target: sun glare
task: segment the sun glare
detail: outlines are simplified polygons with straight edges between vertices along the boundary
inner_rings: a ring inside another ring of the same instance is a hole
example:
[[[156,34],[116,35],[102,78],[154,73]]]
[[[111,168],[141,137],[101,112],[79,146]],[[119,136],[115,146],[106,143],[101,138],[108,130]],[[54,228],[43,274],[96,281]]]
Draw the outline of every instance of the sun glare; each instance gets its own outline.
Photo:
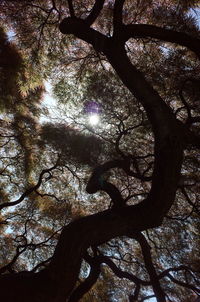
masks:
[[[99,122],[99,116],[97,114],[93,114],[89,116],[89,123],[94,126],[98,124]]]

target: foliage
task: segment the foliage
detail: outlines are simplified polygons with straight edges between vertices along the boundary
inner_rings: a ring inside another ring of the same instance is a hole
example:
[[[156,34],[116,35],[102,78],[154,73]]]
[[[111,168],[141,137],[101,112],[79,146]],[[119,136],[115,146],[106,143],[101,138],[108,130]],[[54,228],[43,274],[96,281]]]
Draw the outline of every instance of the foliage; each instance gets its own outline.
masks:
[[[64,1],[60,0],[2,1],[0,16],[0,94],[0,142],[1,148],[0,233],[1,239],[0,266],[0,300],[5,301],[55,302],[74,301],[147,301],[154,297],[158,302],[195,301],[200,294],[199,210],[200,187],[199,160],[200,139],[199,134],[200,113],[199,42],[199,27],[193,12],[198,13],[199,1],[189,0],[139,0],[113,1],[91,0]],[[47,94],[45,90],[46,82],[50,83],[57,107],[47,109],[44,105]],[[96,113],[101,121],[96,125],[89,124],[89,118]]]

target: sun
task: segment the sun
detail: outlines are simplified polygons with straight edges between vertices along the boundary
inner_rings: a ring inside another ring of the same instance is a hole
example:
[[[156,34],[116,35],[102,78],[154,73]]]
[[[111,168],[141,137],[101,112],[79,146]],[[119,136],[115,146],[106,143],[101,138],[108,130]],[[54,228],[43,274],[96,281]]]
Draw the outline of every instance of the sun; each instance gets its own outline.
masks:
[[[99,116],[97,114],[93,114],[89,116],[89,123],[93,126],[97,125],[99,122]]]

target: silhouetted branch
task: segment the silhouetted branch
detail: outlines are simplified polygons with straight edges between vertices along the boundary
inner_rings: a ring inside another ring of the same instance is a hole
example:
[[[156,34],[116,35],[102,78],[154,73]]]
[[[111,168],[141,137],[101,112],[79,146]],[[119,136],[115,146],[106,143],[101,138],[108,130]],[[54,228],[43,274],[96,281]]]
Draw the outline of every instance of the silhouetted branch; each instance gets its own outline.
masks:
[[[151,253],[150,251],[151,249],[144,235],[143,234],[138,232],[139,233],[133,233],[133,234],[132,238],[136,239],[139,243],[141,247],[143,257],[145,265],[145,267],[149,275],[151,284],[156,297],[158,302],[166,302],[165,295],[165,294],[160,284],[159,279],[152,261]]]
[[[75,17],[75,14],[73,4],[73,0],[66,0],[68,1],[68,5],[70,14],[71,17]]]
[[[96,258],[93,258],[87,254],[84,258],[89,263],[90,267],[90,271],[89,275],[73,292],[68,301],[69,302],[78,302],[83,296],[85,294],[89,291],[96,282],[100,274],[100,268],[101,262],[97,261]]]
[[[152,25],[142,24],[130,24],[125,26],[124,25],[123,33],[121,36],[124,41],[124,42],[130,39],[131,38],[152,38],[167,42],[179,44],[179,45],[184,46],[196,53],[196,54],[200,59],[200,39],[196,38],[193,37],[188,34],[181,32],[179,32],[172,30]]]
[[[85,20],[87,24],[87,25],[91,26],[95,21],[99,15],[103,7],[105,0],[95,0],[95,3],[90,13]]]
[[[122,17],[122,13],[123,7],[125,0],[115,0],[114,6],[113,19],[114,32],[114,36],[118,34],[123,22]]]
[[[44,169],[40,174],[39,179],[36,185],[29,188],[16,200],[12,202],[8,202],[1,204],[0,205],[0,210],[6,207],[14,206],[19,204],[20,203],[28,196],[33,192],[37,190],[40,186],[42,184],[43,176],[47,173],[51,172],[53,170],[58,166],[59,160],[60,159],[58,159],[55,165],[48,169]]]

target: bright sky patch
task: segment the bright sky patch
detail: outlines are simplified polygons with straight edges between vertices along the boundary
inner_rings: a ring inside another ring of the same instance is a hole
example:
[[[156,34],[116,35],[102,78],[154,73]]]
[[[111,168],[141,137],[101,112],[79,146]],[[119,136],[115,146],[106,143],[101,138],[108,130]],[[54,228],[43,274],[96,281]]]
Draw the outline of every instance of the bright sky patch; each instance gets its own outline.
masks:
[[[93,114],[89,116],[89,123],[94,126],[98,124],[99,122],[99,116],[97,114]]]

